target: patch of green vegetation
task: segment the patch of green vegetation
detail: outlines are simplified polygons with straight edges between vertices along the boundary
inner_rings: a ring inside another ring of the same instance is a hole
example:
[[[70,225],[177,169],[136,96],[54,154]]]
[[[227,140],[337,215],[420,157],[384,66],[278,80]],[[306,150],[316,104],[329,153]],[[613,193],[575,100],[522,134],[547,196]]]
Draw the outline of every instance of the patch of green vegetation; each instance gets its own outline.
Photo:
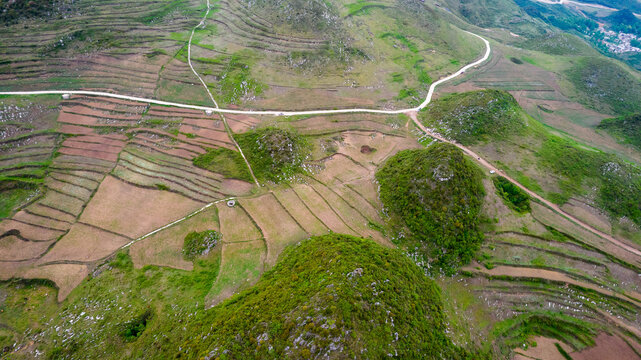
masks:
[[[518,65],[523,64],[523,61],[521,59],[514,57],[510,57],[510,61]]]
[[[619,142],[625,144],[629,144],[641,151],[641,113],[639,114],[634,114],[617,118],[605,119],[596,127],[599,129],[603,129],[615,138]]]
[[[323,33],[327,34],[336,31],[340,31],[341,24],[337,9],[333,2],[329,1],[319,0],[257,0],[251,3],[255,11],[277,27],[284,28],[284,32],[305,33]]]
[[[418,53],[418,47],[404,35],[397,33],[387,32],[380,35],[381,39],[392,38],[398,40],[400,44],[401,44],[407,48],[407,49],[413,53]]]
[[[155,10],[140,17],[136,19],[139,22],[144,24],[149,25],[156,23],[162,20],[170,14],[177,10],[178,8],[186,5],[188,3],[184,0],[171,0],[169,1],[165,1],[163,5],[155,7],[154,6]]]
[[[306,140],[295,132],[289,129],[270,126],[249,131],[248,132],[236,135],[237,142],[244,151],[245,155],[251,166],[255,176],[260,180],[266,180],[276,182],[286,181],[296,174],[304,172],[303,163],[307,158],[310,151],[310,146]]]
[[[156,183],[155,185],[158,190],[162,190],[167,191],[171,189],[166,185],[161,183],[160,183]]]
[[[144,55],[148,58],[153,58],[159,55],[168,55],[167,51],[163,49],[154,48],[152,51]]]
[[[540,164],[564,178],[558,183],[563,191],[562,196],[567,197],[573,194],[582,194],[585,188],[597,188],[597,204],[615,218],[627,217],[639,226],[641,222],[641,169],[620,159],[615,155],[585,148],[567,139],[549,135],[537,153],[540,159]]]
[[[531,343],[531,338],[535,336],[542,336],[559,340],[571,346],[576,350],[580,350],[587,347],[594,346],[595,342],[594,339],[600,330],[597,325],[564,314],[560,312],[542,311],[536,311],[524,314],[508,319],[496,324],[493,330],[494,335],[501,339],[505,347],[513,348],[521,347],[525,344]]]
[[[555,346],[559,352],[563,357],[564,359],[568,360],[572,360],[572,358],[562,347],[559,343],[555,343]]]
[[[252,179],[246,164],[239,152],[222,147],[220,148],[210,149],[205,153],[198,156],[193,159],[193,164],[198,167],[214,172],[219,173],[228,178],[232,178],[251,182]]]
[[[113,32],[90,28],[86,29],[75,30],[51,42],[46,44],[39,50],[41,55],[46,56],[57,55],[62,52],[72,53],[85,53],[119,46],[118,36]],[[81,81],[79,78],[77,81]]]
[[[497,193],[510,208],[520,213],[526,213],[531,211],[530,203],[530,199],[527,193],[504,177],[500,176],[496,176],[492,178]]]
[[[0,283],[0,293],[4,294],[0,306],[2,323],[12,331],[14,341],[24,344],[32,341],[28,334],[38,333],[36,345],[38,350],[44,353],[43,358],[55,358],[61,356],[68,358],[99,359],[120,359],[129,357],[130,351],[139,351],[144,354],[136,357],[150,358],[143,353],[152,348],[171,346],[177,343],[173,340],[183,331],[183,326],[203,310],[204,298],[216,279],[220,263],[220,251],[216,248],[208,256],[196,258],[192,272],[154,266],[146,266],[136,270],[128,253],[120,252],[110,261],[99,267],[72,292],[63,303],[56,302],[56,290],[52,283],[40,281],[36,282],[12,281]],[[73,334],[72,340],[68,340],[68,334]]]
[[[192,231],[185,237],[183,245],[183,257],[188,260],[193,260],[197,257],[203,255],[207,255],[219,242],[222,238],[222,234],[214,230],[206,230],[208,231],[198,232]]]
[[[17,208],[27,203],[31,199],[39,193],[38,187],[34,184],[22,182],[10,181],[0,181],[0,219],[10,217]]]
[[[564,73],[577,92],[577,100],[589,107],[598,111],[613,112],[619,114],[625,114],[637,112],[641,112],[641,82],[620,65],[609,59],[593,57],[585,57],[577,60],[575,64]]]
[[[521,109],[515,99],[509,93],[499,90],[483,90],[470,92],[449,94],[432,102],[429,106],[419,113],[419,118],[423,124],[449,138],[466,145],[474,144],[479,141],[502,139],[509,135],[517,134],[523,130],[525,126]]]
[[[150,321],[153,315],[152,309],[148,308],[145,311],[130,321],[122,325],[121,335],[126,342],[130,342],[136,340],[143,333],[146,328],[148,321]]]
[[[228,56],[224,55],[214,60],[225,63],[223,70],[218,76],[218,82],[212,86],[220,92],[222,101],[229,104],[237,103],[244,98],[252,96],[257,96],[263,93],[267,86],[252,77],[251,74],[250,66],[253,61],[253,55],[248,52],[241,52]]]
[[[0,0],[0,22],[6,25],[10,25],[25,19],[36,18],[51,18],[66,12],[70,11],[69,1],[59,0],[41,0],[37,1],[25,0]]]
[[[405,234],[400,244],[411,250],[418,249],[423,256],[427,258],[430,265],[447,273],[452,273],[462,264],[469,263],[483,240],[483,234],[478,228],[480,211],[484,195],[482,180],[482,172],[453,145],[445,143],[437,143],[426,149],[401,151],[387,161],[375,174],[380,186],[380,198],[392,216],[392,221],[400,223],[408,228],[412,234]]]
[[[471,0],[461,1],[445,0],[450,3],[453,9],[458,9],[461,15],[474,25],[485,28],[502,28],[509,29],[515,33],[525,35],[529,37],[540,34],[543,30],[543,26],[531,18],[511,0]]]
[[[339,234],[331,234],[309,239],[287,249],[273,269],[264,274],[255,286],[204,313],[197,319],[187,324],[186,331],[178,331],[173,334],[181,339],[180,345],[143,348],[144,341],[151,341],[150,336],[143,334],[141,348],[132,355],[143,354],[152,358],[194,357],[267,359],[274,358],[315,358],[328,353],[337,359],[367,352],[368,357],[379,358],[395,353],[399,358],[447,359],[480,358],[454,346],[447,336],[439,289],[415,264],[398,250],[380,246],[372,241]],[[176,330],[182,330],[182,324],[176,324]]]
[[[358,2],[344,5],[348,11],[346,17],[361,15],[369,14],[369,10],[375,8],[384,9],[388,7],[388,5],[371,2],[364,0],[359,0]]]
[[[292,68],[299,72],[311,72],[320,75],[330,67],[345,67],[355,59],[368,59],[369,57],[363,52],[357,48],[344,44],[326,43],[319,49],[311,51],[293,51],[288,54],[285,59],[285,63]]]

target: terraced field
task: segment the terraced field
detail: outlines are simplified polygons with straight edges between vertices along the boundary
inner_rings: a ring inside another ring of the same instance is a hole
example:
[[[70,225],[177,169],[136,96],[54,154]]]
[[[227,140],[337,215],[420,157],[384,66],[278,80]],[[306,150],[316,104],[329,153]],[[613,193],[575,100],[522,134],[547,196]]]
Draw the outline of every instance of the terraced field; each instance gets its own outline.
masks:
[[[205,114],[112,99],[75,96],[63,101],[51,98],[39,98],[39,105],[6,100],[7,130],[3,137],[3,180],[27,191],[11,208],[18,207],[19,211],[7,213],[0,224],[2,235],[2,278],[25,277],[47,278],[56,283],[60,290],[58,295],[61,300],[84,279],[91,269],[125,245],[142,236],[199,209],[204,205],[231,196],[247,194],[252,188],[251,184],[198,168],[192,164],[192,159],[212,148],[225,147],[234,149],[219,120]],[[231,121],[236,126],[247,126],[249,119]],[[33,121],[10,125],[26,115]],[[163,256],[155,258],[148,263],[162,263]]]

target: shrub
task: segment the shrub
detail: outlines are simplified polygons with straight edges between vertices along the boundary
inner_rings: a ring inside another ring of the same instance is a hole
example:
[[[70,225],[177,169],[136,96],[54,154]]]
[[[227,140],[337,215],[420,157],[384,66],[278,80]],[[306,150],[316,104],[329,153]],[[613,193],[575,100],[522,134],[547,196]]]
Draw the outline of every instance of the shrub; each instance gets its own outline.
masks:
[[[209,231],[198,232],[192,231],[185,237],[183,245],[183,255],[186,260],[194,260],[198,256],[208,254],[218,243],[222,237],[222,234],[214,230],[207,230]]]
[[[122,325],[122,330],[121,335],[125,341],[130,342],[135,340],[143,333],[147,326],[148,322],[152,317],[153,314],[150,308],[148,308],[142,313],[130,321]]]
[[[518,212],[523,213],[529,212],[531,210],[530,205],[530,199],[527,193],[502,176],[497,176],[492,179],[498,195],[502,198],[509,207]]]
[[[465,157],[461,150],[450,144],[444,143],[437,143],[426,149],[401,151],[386,162],[375,174],[380,186],[380,197],[385,207],[409,229],[423,255],[427,257],[433,265],[450,274],[460,265],[470,261],[483,240],[482,232],[478,228],[480,211],[484,195],[481,172],[478,167]],[[414,245],[410,239],[407,245]]]

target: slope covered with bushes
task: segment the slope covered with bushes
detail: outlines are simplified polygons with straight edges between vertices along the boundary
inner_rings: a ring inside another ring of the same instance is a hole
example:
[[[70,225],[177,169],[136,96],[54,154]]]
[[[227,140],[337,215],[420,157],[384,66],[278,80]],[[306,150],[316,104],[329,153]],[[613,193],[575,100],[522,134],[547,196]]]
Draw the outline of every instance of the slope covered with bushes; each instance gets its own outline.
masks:
[[[439,290],[434,281],[425,276],[420,268],[398,250],[383,247],[369,240],[338,234],[332,234],[309,239],[289,249],[274,268],[265,274],[255,286],[224,303],[202,314],[200,318],[186,326],[186,331],[181,331],[184,341],[178,349],[159,349],[158,357],[169,355],[191,358],[221,359],[271,359],[288,358],[305,359],[322,358],[335,359],[361,357],[380,358],[393,354],[399,358],[446,359],[467,358],[471,356],[454,346],[447,337]]]
[[[236,135],[237,142],[244,151],[245,155],[250,163],[256,177],[260,180],[267,180],[275,182],[279,182],[287,179],[293,175],[302,171],[303,162],[306,158],[308,153],[308,147],[306,141],[292,130],[274,127],[265,127]]]
[[[449,94],[433,102],[423,111],[419,115],[422,123],[429,128],[435,129],[439,133],[462,144],[468,145],[473,144],[480,140],[485,140],[501,138],[507,135],[517,133],[524,128],[520,107],[514,98],[508,92],[497,90],[483,90],[470,92]]]
[[[408,248],[418,247],[421,254],[435,266],[447,272],[454,271],[459,264],[469,262],[483,239],[482,233],[478,230],[479,216],[484,194],[481,171],[454,146],[446,143],[437,143],[426,149],[401,151],[390,159],[375,174],[380,186],[380,199],[393,216],[412,233],[404,235],[404,245]]]

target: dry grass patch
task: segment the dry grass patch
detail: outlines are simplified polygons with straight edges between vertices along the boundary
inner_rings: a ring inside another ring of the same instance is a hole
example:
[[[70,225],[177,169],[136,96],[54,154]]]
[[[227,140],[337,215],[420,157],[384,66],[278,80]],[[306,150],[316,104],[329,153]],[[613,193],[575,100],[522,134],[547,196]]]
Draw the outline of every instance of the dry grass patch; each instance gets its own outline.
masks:
[[[350,228],[329,205],[311,186],[303,184],[297,184],[292,187],[298,196],[316,217],[322,221],[324,225],[332,231],[338,233],[353,235],[357,235],[357,233]]]
[[[351,182],[364,177],[371,177],[372,173],[371,169],[369,169],[358,163],[356,163],[345,155],[340,153],[331,156],[323,162],[324,169],[314,176],[320,181],[327,184]]]
[[[595,338],[596,345],[578,352],[574,352],[570,353],[572,359],[577,360],[604,359],[631,360],[635,360],[639,359],[639,355],[631,347],[627,341],[625,341],[618,336],[605,333],[601,333]]]
[[[48,190],[45,195],[39,202],[45,205],[54,208],[74,216],[78,216],[82,211],[85,204],[85,201],[79,199],[68,195],[63,194],[59,192]]]
[[[557,349],[555,345],[557,342],[566,352],[570,353],[573,349],[558,340],[540,336],[536,336],[531,340],[536,343],[536,346],[531,346],[526,350],[519,348],[515,349],[516,354],[521,354],[527,359],[535,359],[558,360],[566,360]]]
[[[33,259],[43,254],[55,240],[45,241],[39,242],[25,241],[15,236],[6,236],[1,238],[0,239],[0,261],[19,261]]]
[[[184,221],[155,234],[136,243],[131,246],[130,255],[134,264],[135,268],[140,268],[146,265],[153,265],[170,267],[189,271],[193,269],[193,263],[184,259],[182,251],[183,247],[183,243],[186,235],[193,231],[198,232],[209,230],[219,230],[218,217],[214,208],[210,208]]]
[[[71,228],[68,233],[59,240],[53,247],[39,262],[41,264],[57,261],[69,261],[92,262],[102,259],[110,255],[124,245],[128,243],[130,239],[110,232],[80,223],[76,223]]]
[[[22,222],[46,228],[64,231],[68,230],[71,225],[70,223],[64,222],[57,220],[36,215],[27,212],[23,210],[15,214],[12,219]]]
[[[233,207],[229,207],[226,203],[223,202],[216,204],[218,210],[220,225],[220,231],[223,235],[222,240],[225,243],[244,242],[262,239],[263,237],[260,230],[254,223],[242,206],[237,205]]]
[[[328,187],[315,181],[312,186],[316,191],[331,207],[345,223],[354,231],[358,232],[358,235],[365,238],[370,238],[382,244],[389,244],[383,236],[378,232],[372,229],[368,226],[369,222],[354,205],[348,202]]]
[[[279,202],[293,217],[303,228],[309,235],[317,236],[326,234],[330,231],[306,206],[301,200],[293,189],[289,188],[285,188],[274,191],[274,195]]]
[[[256,198],[242,200],[241,204],[261,229],[265,238],[267,249],[266,266],[271,268],[276,262],[278,257],[284,248],[289,245],[304,239],[309,236],[296,222],[278,202],[273,194],[267,194]]]
[[[63,301],[75,287],[79,285],[89,272],[87,265],[71,264],[53,264],[51,265],[46,265],[29,269],[22,276],[23,278],[32,279],[47,279],[53,281],[56,285],[58,289],[58,294],[57,298],[59,302]]]
[[[603,232],[610,234],[612,233],[612,226],[607,215],[598,209],[574,198],[570,198],[566,203],[561,206],[561,209],[569,214]]]
[[[46,241],[50,240],[55,239],[65,233],[62,231],[40,227],[19,222],[7,219],[0,222],[0,234],[4,234],[10,231],[18,231],[21,236],[27,239],[35,241]]]
[[[641,266],[641,261],[638,256],[620,247],[613,244],[609,241],[600,237],[589,231],[575,224],[544,206],[534,202],[531,204],[533,217],[545,225],[553,227],[558,230],[571,235],[580,241],[585,243],[613,256],[637,266]]]
[[[202,207],[204,203],[198,202],[177,194],[165,191],[147,189],[128,184],[111,176],[107,176],[100,186],[92,199],[87,206],[80,219],[83,222],[112,231],[126,235],[132,238],[136,238],[174,221]]]
[[[253,241],[236,243],[223,243],[221,266],[216,280],[205,299],[207,306],[211,307],[230,297],[235,293],[251,286],[258,280],[263,270],[266,252],[264,240]]]
[[[379,165],[389,157],[402,150],[408,149],[421,148],[420,144],[411,138],[389,135],[378,132],[348,132],[342,132],[343,142],[339,144],[339,152],[348,156],[363,165],[369,168],[375,167]],[[361,152],[362,146],[367,146],[376,150],[368,153]]]
[[[525,232],[536,235],[542,235],[546,233],[547,229],[529,213],[519,214],[509,208],[504,202],[496,193],[493,183],[491,179],[485,178],[483,181],[486,195],[483,204],[482,211],[488,218],[498,222],[495,223],[495,230],[498,232],[510,231]]]

